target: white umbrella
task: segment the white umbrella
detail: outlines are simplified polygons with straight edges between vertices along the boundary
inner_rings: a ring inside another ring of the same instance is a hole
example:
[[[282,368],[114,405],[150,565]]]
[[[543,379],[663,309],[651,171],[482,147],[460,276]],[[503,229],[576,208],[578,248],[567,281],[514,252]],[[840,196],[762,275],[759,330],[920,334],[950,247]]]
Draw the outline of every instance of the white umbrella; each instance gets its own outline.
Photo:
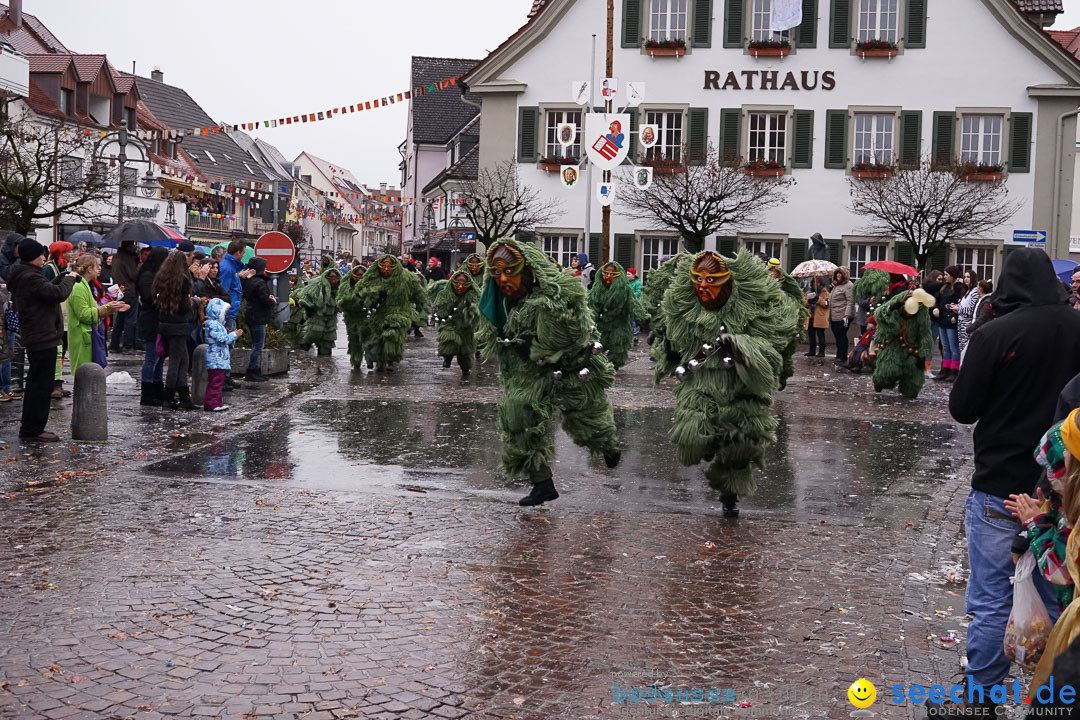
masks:
[[[808,260],[798,265],[790,274],[795,277],[809,277],[819,275],[828,275],[837,269],[838,266],[829,261],[821,260]]]

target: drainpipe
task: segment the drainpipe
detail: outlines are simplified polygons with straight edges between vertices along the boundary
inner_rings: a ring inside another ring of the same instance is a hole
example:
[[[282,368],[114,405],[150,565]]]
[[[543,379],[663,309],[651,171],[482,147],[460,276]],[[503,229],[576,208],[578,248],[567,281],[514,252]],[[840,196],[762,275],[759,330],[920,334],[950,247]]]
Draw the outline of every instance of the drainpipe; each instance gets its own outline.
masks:
[[[1061,202],[1060,195],[1060,176],[1062,168],[1063,136],[1065,118],[1080,115],[1080,106],[1076,109],[1062,114],[1058,117],[1056,128],[1055,161],[1052,202],[1052,219],[1053,227],[1049,230],[1053,241],[1051,248],[1055,254],[1059,251],[1059,219]]]

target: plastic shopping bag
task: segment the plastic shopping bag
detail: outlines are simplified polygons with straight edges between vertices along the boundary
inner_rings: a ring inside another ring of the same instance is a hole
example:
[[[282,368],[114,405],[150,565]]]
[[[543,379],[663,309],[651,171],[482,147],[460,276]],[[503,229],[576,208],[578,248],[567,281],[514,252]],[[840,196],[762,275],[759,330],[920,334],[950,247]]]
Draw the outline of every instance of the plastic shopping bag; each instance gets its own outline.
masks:
[[[1032,576],[1037,567],[1033,552],[1027,551],[1016,565],[1015,575],[1012,580],[1014,586],[1013,603],[1006,630],[1004,641],[1004,650],[1007,657],[1030,670],[1034,670],[1044,650],[1052,628],[1050,619],[1044,604],[1034,584]]]

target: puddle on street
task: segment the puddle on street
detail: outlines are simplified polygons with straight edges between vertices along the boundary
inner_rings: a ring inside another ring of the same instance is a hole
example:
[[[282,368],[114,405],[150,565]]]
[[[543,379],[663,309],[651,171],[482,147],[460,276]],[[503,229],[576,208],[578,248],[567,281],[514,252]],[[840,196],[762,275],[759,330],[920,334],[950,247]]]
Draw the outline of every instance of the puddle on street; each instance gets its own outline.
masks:
[[[377,400],[323,400],[304,402],[295,412],[195,451],[152,464],[147,471],[156,475],[261,482],[270,481],[317,490],[399,493],[409,487],[441,492],[493,495],[501,500],[520,495],[524,484],[507,482],[496,470],[501,446],[495,427],[495,404]],[[797,516],[874,517],[889,525],[920,520],[926,500],[954,465],[955,429],[952,425],[883,420],[871,421],[796,414],[782,413],[778,440],[769,455],[766,468],[757,472],[758,493],[742,502],[746,509],[796,511]],[[554,474],[561,494],[583,504],[624,504],[667,511],[719,507],[719,496],[706,485],[703,464],[693,468],[678,466],[666,434],[671,422],[671,409],[615,410],[624,457],[618,468],[609,471],[557,429]],[[888,494],[887,502],[874,503],[875,498]]]

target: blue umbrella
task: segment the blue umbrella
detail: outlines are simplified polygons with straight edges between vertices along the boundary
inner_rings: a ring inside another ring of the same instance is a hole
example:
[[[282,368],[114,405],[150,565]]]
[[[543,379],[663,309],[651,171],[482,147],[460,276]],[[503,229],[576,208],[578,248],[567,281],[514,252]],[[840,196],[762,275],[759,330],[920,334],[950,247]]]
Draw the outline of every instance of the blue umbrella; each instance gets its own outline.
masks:
[[[1071,276],[1076,270],[1078,266],[1077,262],[1070,260],[1056,259],[1052,261],[1054,270],[1058,277],[1067,283],[1071,280]]]
[[[86,242],[88,247],[101,248],[103,238],[101,234],[88,230],[82,230],[74,233],[66,240],[77,247],[79,243]]]

